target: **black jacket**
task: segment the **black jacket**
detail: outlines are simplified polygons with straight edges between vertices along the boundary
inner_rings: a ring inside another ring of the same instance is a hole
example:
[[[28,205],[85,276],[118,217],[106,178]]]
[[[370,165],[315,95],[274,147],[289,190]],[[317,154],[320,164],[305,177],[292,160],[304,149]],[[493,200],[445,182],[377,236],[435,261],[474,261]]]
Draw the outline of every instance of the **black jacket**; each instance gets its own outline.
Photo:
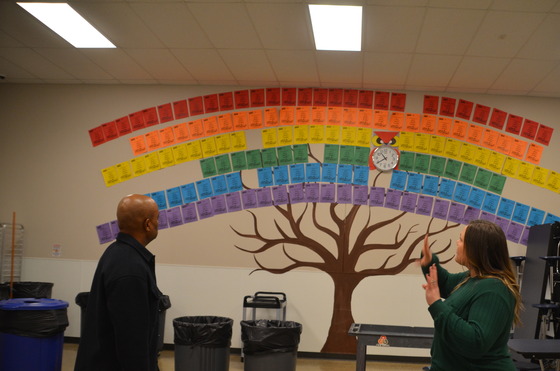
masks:
[[[131,236],[120,232],[116,241],[109,246],[100,259],[94,277],[87,305],[84,324],[74,371],[157,371],[158,301],[162,295],[156,285],[155,270],[155,256]]]

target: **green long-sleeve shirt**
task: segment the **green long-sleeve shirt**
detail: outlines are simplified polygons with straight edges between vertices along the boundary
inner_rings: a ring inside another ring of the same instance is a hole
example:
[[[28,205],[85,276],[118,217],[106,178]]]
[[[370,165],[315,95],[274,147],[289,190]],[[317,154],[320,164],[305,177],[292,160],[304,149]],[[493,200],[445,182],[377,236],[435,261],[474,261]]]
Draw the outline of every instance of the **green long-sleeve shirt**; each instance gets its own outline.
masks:
[[[470,278],[469,272],[452,274],[439,265],[439,259],[434,254],[431,264],[435,263],[437,267],[438,281],[441,297],[446,300],[438,300],[429,306],[428,310],[434,321],[435,332],[431,350],[432,364],[431,371],[481,371],[485,370],[500,371],[516,371],[507,346],[514,315],[515,299],[510,291],[499,279],[491,278]],[[469,278],[459,289],[452,292],[456,285]],[[428,274],[429,266],[422,268],[424,274]]]

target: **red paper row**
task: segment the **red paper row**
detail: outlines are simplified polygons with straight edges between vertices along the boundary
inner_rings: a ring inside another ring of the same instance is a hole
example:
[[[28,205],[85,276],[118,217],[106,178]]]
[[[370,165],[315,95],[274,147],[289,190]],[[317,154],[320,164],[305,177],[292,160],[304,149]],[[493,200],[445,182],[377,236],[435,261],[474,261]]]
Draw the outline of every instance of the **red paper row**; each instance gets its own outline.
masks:
[[[88,131],[94,147],[137,130],[163,123],[193,116],[223,111],[270,106],[310,106],[360,108],[405,112],[406,94],[402,93],[376,92],[367,90],[315,88],[263,88],[259,89],[244,90],[194,97],[145,109],[104,124]]]
[[[478,104],[468,101],[462,99],[458,100],[454,98],[442,97],[440,102],[440,96],[424,95],[423,113],[428,114],[438,114],[443,116],[456,117],[473,121],[477,123],[490,126],[503,131],[504,125],[506,132],[521,136],[547,146],[549,145],[554,129],[523,117],[511,114],[501,110]]]

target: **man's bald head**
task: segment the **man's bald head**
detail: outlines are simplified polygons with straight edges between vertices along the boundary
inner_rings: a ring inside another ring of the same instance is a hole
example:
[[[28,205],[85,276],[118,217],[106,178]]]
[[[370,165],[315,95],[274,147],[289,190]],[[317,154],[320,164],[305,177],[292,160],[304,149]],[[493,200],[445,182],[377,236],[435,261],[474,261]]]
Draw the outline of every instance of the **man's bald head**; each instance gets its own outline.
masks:
[[[120,231],[132,235],[140,242],[145,245],[151,241],[157,236],[158,226],[157,220],[158,218],[158,208],[156,202],[151,198],[147,196],[138,194],[134,194],[124,197],[119,203],[117,209],[117,219]]]

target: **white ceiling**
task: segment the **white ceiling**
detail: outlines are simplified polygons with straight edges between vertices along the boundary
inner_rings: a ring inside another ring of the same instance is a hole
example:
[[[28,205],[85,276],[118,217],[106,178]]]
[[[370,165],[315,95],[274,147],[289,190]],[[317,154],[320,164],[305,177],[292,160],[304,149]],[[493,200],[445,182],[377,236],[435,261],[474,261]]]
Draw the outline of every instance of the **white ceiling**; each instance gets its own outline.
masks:
[[[5,75],[4,83],[111,84],[160,84],[325,87],[479,93],[560,97],[560,0],[387,0],[337,1],[338,4],[364,5],[362,52],[315,51],[307,5],[310,1],[284,0],[77,0],[68,2],[116,45],[117,49],[75,49],[10,0],[0,0],[0,74]],[[312,3],[335,3],[330,0]]]

